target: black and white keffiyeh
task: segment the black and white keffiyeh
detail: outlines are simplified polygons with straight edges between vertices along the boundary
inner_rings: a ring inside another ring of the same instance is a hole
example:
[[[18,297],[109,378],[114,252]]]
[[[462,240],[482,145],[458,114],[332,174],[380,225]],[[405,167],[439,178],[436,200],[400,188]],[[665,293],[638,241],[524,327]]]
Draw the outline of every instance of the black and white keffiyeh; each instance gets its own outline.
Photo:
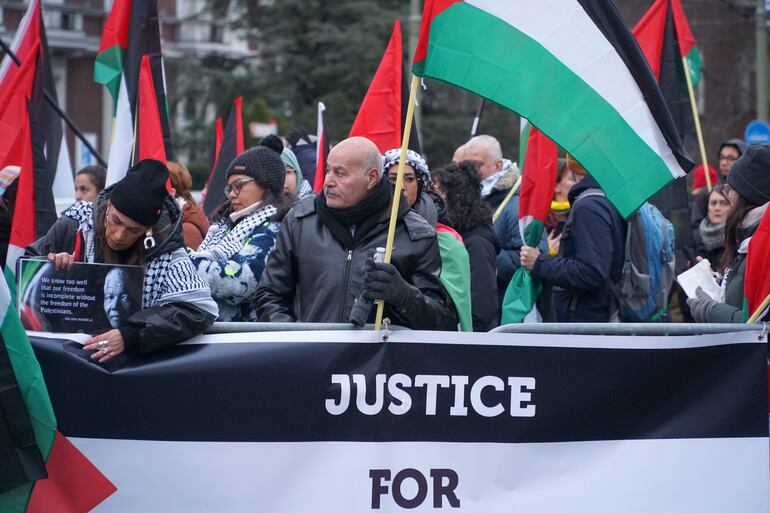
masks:
[[[205,238],[196,252],[191,253],[190,257],[222,261],[226,261],[241,250],[246,241],[251,235],[255,228],[259,227],[269,220],[277,211],[276,207],[271,204],[256,210],[230,229],[226,218],[211,226]]]

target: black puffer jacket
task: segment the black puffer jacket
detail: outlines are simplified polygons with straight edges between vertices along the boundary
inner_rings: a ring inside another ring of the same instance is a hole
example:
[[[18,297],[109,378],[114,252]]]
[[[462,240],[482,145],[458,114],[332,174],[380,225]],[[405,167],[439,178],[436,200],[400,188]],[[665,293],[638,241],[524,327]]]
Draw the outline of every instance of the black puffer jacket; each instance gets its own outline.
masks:
[[[207,285],[197,274],[185,250],[182,228],[182,216],[176,201],[168,196],[160,219],[153,228],[156,245],[144,254],[144,263],[148,264],[157,258],[170,255],[170,260],[165,273],[160,276],[160,297],[150,306],[135,313],[119,328],[124,340],[126,353],[145,354],[177,344],[201,333],[213,323],[217,316],[218,310]],[[97,213],[105,209],[111,187],[99,194],[96,205],[88,202],[77,202],[53,225],[46,235],[27,247],[25,256],[39,256],[62,252],[74,253],[77,239],[80,238],[80,248],[87,248],[87,241],[83,235],[87,230],[79,232],[90,217],[96,223]],[[93,262],[103,262],[100,247],[102,242],[95,240]],[[81,250],[78,261],[87,261],[86,250]]]
[[[499,310],[497,289],[496,262],[497,255],[500,250],[500,244],[490,225],[484,225],[462,232],[463,242],[468,252],[471,272],[471,288],[473,331],[488,331],[498,326]]]
[[[256,307],[261,320],[285,322],[349,322],[352,304],[363,289],[364,264],[372,250],[378,247],[385,247],[390,207],[382,211],[380,219],[354,250],[348,251],[341,246],[317,214],[313,197],[304,198],[288,213],[281,226],[276,245],[268,259],[256,297]],[[434,229],[402,201],[391,263],[396,267],[401,275],[414,289],[408,301],[398,309],[386,303],[385,314],[393,323],[414,329],[455,330],[458,322],[454,307],[440,283],[440,258],[438,245]],[[373,308],[370,320],[375,316]]]
[[[608,322],[615,303],[609,287],[620,279],[624,261],[626,223],[605,196],[591,196],[575,201],[578,196],[589,189],[599,189],[598,183],[588,175],[572,188],[568,195],[572,210],[561,240],[559,257],[550,257],[542,252],[538,258],[533,269],[533,276],[553,284],[553,304],[554,322]]]

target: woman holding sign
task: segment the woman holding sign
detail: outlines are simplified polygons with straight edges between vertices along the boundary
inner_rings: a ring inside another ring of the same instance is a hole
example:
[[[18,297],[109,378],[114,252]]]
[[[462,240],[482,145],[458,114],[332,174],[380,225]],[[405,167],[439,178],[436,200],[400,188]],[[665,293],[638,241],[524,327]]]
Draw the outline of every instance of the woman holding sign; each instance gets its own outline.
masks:
[[[197,275],[186,252],[182,234],[182,216],[176,201],[169,195],[167,183],[169,176],[166,166],[159,161],[147,159],[139,162],[129,170],[124,178],[101,193],[95,203],[81,201],[69,208],[44,236],[26,249],[26,256],[47,256],[57,269],[71,269],[76,262],[145,266],[140,310],[129,316],[121,326],[89,339],[84,346],[85,350],[94,352],[92,358],[103,364],[121,353],[145,354],[179,343],[202,332],[212,324],[218,314],[216,303],[212,300],[207,283]]]

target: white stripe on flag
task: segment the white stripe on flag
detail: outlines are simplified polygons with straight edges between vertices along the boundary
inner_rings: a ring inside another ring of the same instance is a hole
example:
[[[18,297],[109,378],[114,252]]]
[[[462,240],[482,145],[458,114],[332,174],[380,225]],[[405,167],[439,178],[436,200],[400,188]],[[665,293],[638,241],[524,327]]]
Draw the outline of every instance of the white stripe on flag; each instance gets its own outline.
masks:
[[[129,100],[127,94],[127,88],[125,80],[125,74],[121,78],[116,115],[115,126],[110,147],[106,183],[107,187],[108,186],[118,181],[124,177],[131,164],[131,159],[134,143],[133,122]]]
[[[54,198],[58,201],[64,200],[69,204],[74,202],[75,198],[75,189],[74,178],[70,161],[70,157],[64,134],[62,138],[58,155],[57,167],[53,185],[53,190]]]
[[[32,18],[32,14],[39,0],[31,0],[28,5],[25,13],[17,29],[13,39],[10,45],[11,50],[17,53],[21,38],[25,35]],[[16,66],[16,65],[8,55],[5,55],[0,66],[0,83],[1,85],[11,65]]]
[[[553,0],[501,2],[497,0],[467,0],[468,3],[498,18],[538,42],[607,101],[651,149],[662,158],[673,177],[685,176],[650,111],[636,82],[615,49],[581,7],[575,0]]]

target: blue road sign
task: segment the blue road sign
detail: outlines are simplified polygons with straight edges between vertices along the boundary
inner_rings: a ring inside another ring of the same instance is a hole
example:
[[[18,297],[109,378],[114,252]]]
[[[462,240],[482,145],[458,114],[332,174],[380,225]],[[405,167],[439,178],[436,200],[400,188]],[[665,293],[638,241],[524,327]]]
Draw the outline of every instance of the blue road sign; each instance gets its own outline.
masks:
[[[747,144],[764,143],[762,144],[770,143],[770,126],[765,120],[753,120],[746,126],[744,138]]]

